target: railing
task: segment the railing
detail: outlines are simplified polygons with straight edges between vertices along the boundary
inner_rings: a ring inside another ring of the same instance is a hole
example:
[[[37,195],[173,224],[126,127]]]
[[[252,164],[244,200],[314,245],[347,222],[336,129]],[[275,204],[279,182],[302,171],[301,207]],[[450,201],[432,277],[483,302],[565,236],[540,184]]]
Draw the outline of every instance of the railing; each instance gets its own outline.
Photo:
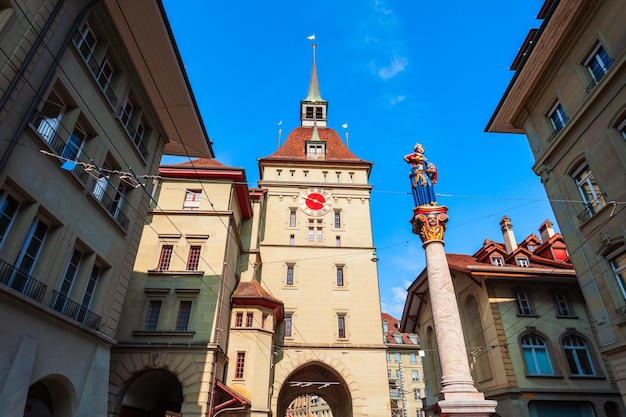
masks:
[[[562,125],[556,127],[552,134],[549,136],[547,140],[549,144],[559,133],[560,133],[566,124],[567,124],[568,120],[566,117],[563,121]]]
[[[46,285],[18,269],[13,265],[6,262],[0,259],[0,282],[14,289],[36,301],[41,302],[46,291],[47,285]]]
[[[577,215],[578,219],[582,222],[586,221],[595,215],[600,209],[606,205],[607,197],[604,193],[598,195],[598,196],[595,200],[588,203],[584,204],[585,208]]]
[[[396,400],[401,398],[401,397],[400,393],[398,389],[390,389],[390,398],[392,399],[396,399]]]
[[[82,151],[77,157],[76,153],[58,133],[60,126],[60,121],[57,119],[53,119],[45,118],[42,114],[38,113],[34,119],[34,123],[39,134],[50,146],[57,155],[67,160],[88,164],[89,160],[82,155]],[[71,170],[79,179],[85,185],[90,175],[85,170],[85,166],[79,163],[77,163]]]
[[[88,309],[57,291],[52,291],[53,296],[50,307],[66,316],[71,318],[95,330],[99,329],[101,321],[101,317]]]
[[[143,157],[144,159],[148,159],[149,153],[143,142],[143,137],[141,137],[136,128],[129,119],[125,124],[123,119],[119,116],[123,113],[121,107],[118,112],[118,118],[124,127],[131,140]]]
[[[87,58],[83,57],[85,61],[90,69],[93,76],[96,80],[101,89],[109,101],[111,105],[115,108],[117,104],[118,99],[110,84],[111,83],[107,81],[104,85],[100,82],[99,76],[102,65],[101,63],[97,62],[93,55],[92,54]]]
[[[121,200],[112,198],[100,184],[96,182],[92,193],[96,199],[100,201],[100,202],[104,207],[116,220],[120,224],[124,230],[127,230],[129,224],[129,220],[122,210],[124,204],[119,202]]]

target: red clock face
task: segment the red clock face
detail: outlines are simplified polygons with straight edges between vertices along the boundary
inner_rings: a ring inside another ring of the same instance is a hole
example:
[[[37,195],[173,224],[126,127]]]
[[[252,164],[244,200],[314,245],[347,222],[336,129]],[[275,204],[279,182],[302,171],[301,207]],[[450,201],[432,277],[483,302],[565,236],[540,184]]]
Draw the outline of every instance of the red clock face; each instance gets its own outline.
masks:
[[[306,198],[306,206],[312,210],[321,210],[324,206],[324,204],[326,201],[325,197],[322,194],[318,193],[310,193]]]

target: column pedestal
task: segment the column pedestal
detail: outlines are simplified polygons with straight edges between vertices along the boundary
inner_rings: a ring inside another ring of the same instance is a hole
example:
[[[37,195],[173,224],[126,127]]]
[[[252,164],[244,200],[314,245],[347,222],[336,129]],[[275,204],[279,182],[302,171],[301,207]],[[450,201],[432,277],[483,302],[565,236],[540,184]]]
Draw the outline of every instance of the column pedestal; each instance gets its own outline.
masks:
[[[455,292],[444,248],[444,233],[448,219],[446,206],[416,206],[412,222],[414,233],[420,236],[426,255],[429,294],[442,373],[442,390],[434,407],[436,414],[443,417],[488,417],[494,415],[497,402],[492,400],[485,400],[484,395],[476,389],[471,375]]]

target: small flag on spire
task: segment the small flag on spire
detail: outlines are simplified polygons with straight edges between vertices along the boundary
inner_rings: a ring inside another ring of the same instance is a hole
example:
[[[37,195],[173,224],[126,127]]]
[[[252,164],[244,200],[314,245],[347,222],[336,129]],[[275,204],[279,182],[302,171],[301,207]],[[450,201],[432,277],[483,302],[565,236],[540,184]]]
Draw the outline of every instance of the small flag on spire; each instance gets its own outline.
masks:
[[[345,123],[341,126],[345,129],[346,128],[348,128],[348,124],[346,123]]]
[[[316,33],[314,33],[306,38],[309,40],[314,40],[316,39],[315,34]]]

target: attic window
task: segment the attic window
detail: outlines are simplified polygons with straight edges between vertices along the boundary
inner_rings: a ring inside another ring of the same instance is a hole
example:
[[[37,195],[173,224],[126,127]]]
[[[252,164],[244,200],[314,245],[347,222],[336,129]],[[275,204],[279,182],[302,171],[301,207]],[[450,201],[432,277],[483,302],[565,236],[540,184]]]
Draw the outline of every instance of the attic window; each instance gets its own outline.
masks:
[[[396,342],[396,343],[401,344],[402,344],[403,340],[402,339],[402,335],[397,333],[395,335],[394,333],[394,338]]]
[[[521,267],[530,267],[528,258],[522,257],[518,258],[516,258],[516,264]]]
[[[504,261],[502,257],[498,256],[495,256],[491,257],[491,263],[496,266],[504,266]]]
[[[324,159],[326,151],[326,143],[323,141],[306,141],[306,153],[308,159]]]
[[[534,252],[536,248],[536,245],[532,244],[529,244],[527,247],[529,251]]]

